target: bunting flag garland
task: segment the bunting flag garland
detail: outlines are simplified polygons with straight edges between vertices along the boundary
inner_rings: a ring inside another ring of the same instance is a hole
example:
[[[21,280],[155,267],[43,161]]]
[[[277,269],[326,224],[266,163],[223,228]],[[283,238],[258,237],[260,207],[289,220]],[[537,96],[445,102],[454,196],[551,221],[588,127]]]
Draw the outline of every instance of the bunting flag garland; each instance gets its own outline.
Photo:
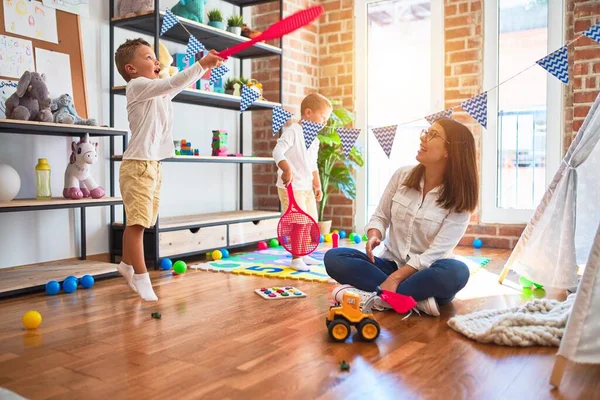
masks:
[[[451,107],[450,109],[444,110],[424,117],[430,125],[434,123],[434,121],[438,119],[443,117],[448,118],[452,118],[453,113],[453,109]]]
[[[546,70],[565,84],[568,84],[569,79],[568,74],[568,57],[567,46],[562,46],[559,50],[555,51],[541,59],[535,62],[539,65]]]
[[[337,128],[337,132],[340,137],[341,142],[344,153],[346,158],[348,158],[351,151],[357,139],[360,134],[360,129],[356,129],[350,128],[351,129],[341,128]]]
[[[461,107],[472,117],[480,124],[487,129],[487,92],[484,92],[461,103]]]
[[[166,14],[163,20],[163,23],[161,28],[160,35],[161,36],[165,33],[171,28],[179,22],[179,21],[176,15],[172,13],[169,9],[166,9]]]
[[[309,149],[319,132],[323,129],[325,125],[316,123],[302,119],[301,124],[303,131],[305,142],[306,149]]]
[[[186,57],[189,59],[193,59],[196,54],[201,51],[205,50],[205,46],[200,42],[192,35],[190,35],[187,47],[186,53]]]
[[[273,135],[276,135],[285,124],[292,116],[292,114],[281,107],[274,107],[272,114],[272,121]]]
[[[583,31],[583,35],[588,37],[600,43],[600,23],[591,27],[584,32]]]
[[[372,130],[375,136],[388,158],[390,157],[391,152],[393,145],[398,125],[389,126],[377,128],[373,128]]]
[[[230,70],[224,65],[219,66],[221,67],[214,68],[211,72],[210,78],[209,82],[213,84],[217,84],[218,80]]]
[[[242,89],[242,92],[240,104],[240,111],[243,112],[249,107],[259,98],[260,94],[258,91],[252,89],[245,85],[244,85]]]

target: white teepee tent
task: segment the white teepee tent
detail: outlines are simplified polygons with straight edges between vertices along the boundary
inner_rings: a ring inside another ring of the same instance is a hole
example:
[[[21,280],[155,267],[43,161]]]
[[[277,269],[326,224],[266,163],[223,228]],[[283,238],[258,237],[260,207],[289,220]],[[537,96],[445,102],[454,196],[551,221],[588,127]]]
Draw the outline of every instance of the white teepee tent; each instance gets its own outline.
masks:
[[[567,152],[559,169],[507,262],[499,280],[501,284],[511,269],[537,283],[553,288],[566,289],[577,286],[577,267],[587,263],[594,240],[594,235],[600,223],[600,149],[600,96],[598,96],[591,108],[581,128]]]

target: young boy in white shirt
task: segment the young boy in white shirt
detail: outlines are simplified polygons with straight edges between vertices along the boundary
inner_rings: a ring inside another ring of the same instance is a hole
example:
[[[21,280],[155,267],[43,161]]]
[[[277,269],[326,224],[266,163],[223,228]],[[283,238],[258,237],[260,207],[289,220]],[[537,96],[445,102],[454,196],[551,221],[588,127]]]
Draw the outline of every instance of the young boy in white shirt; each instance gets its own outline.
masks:
[[[317,207],[316,202],[321,200],[323,195],[317,165],[319,146],[319,141],[316,137],[307,151],[302,127],[298,123],[294,123],[284,129],[273,151],[273,156],[278,167],[278,177],[277,181],[278,193],[283,211],[287,210],[289,203],[286,188],[292,181],[294,197],[300,208],[311,216],[314,220],[318,222]],[[301,104],[301,119],[320,124],[326,124],[332,111],[332,106],[328,99],[317,93],[312,93],[305,97]],[[293,256],[290,267],[300,271],[310,271],[309,265],[320,264],[320,261],[308,256],[300,257]]]
[[[127,225],[124,232],[122,260],[117,269],[126,280],[128,285],[146,301],[154,301],[159,300],[153,290],[144,260],[143,236],[144,230],[154,225],[157,221],[161,185],[162,181],[160,160],[174,156],[174,148],[172,134],[173,119],[172,98],[201,77],[209,69],[220,66],[224,60],[212,51],[190,67],[167,79],[159,79],[160,65],[150,44],[142,39],[132,39],[122,44],[115,53],[115,61],[118,71],[127,82],[126,91],[127,111],[131,134],[129,145],[124,153],[120,169],[120,188],[124,204]]]

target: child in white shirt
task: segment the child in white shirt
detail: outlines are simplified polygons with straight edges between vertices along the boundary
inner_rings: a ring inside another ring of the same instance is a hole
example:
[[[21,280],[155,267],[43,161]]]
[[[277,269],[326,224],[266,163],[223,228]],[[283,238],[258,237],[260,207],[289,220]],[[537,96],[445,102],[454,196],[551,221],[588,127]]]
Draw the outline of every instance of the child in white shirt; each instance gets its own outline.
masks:
[[[124,154],[120,169],[120,188],[124,204],[127,225],[124,232],[122,260],[117,269],[125,278],[129,286],[147,301],[159,300],[153,290],[144,260],[143,237],[144,229],[153,226],[156,222],[158,214],[160,191],[162,181],[160,160],[173,156],[174,152],[172,133],[173,119],[172,98],[201,77],[208,69],[220,66],[224,60],[211,51],[189,68],[167,79],[159,79],[160,65],[150,44],[142,39],[128,40],[118,48],[115,54],[115,61],[118,71],[127,82],[126,91],[128,117],[131,134],[129,145]]]
[[[317,165],[319,146],[319,141],[316,137],[307,151],[304,136],[301,125],[294,123],[284,129],[273,151],[273,156],[278,167],[278,177],[277,184],[279,196],[284,212],[287,208],[289,203],[286,188],[293,181],[294,197],[300,208],[318,222],[317,207],[316,202],[321,200],[323,195]],[[320,124],[326,124],[332,111],[332,106],[328,99],[317,93],[312,93],[305,97],[301,104],[301,118],[305,120]],[[300,271],[310,271],[309,265],[319,264],[319,261],[308,256],[302,257],[293,257],[290,267]]]

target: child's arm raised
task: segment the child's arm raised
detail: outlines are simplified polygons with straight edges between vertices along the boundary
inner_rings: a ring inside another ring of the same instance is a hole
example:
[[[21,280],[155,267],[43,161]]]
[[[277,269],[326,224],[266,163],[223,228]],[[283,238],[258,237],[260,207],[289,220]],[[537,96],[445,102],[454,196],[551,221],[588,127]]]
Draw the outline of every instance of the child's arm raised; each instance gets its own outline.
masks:
[[[295,137],[294,133],[293,128],[284,128],[281,136],[278,140],[276,145],[273,151],[273,157],[277,166],[282,170],[282,181],[285,186],[292,182],[293,178],[291,168],[284,154],[294,145]]]

